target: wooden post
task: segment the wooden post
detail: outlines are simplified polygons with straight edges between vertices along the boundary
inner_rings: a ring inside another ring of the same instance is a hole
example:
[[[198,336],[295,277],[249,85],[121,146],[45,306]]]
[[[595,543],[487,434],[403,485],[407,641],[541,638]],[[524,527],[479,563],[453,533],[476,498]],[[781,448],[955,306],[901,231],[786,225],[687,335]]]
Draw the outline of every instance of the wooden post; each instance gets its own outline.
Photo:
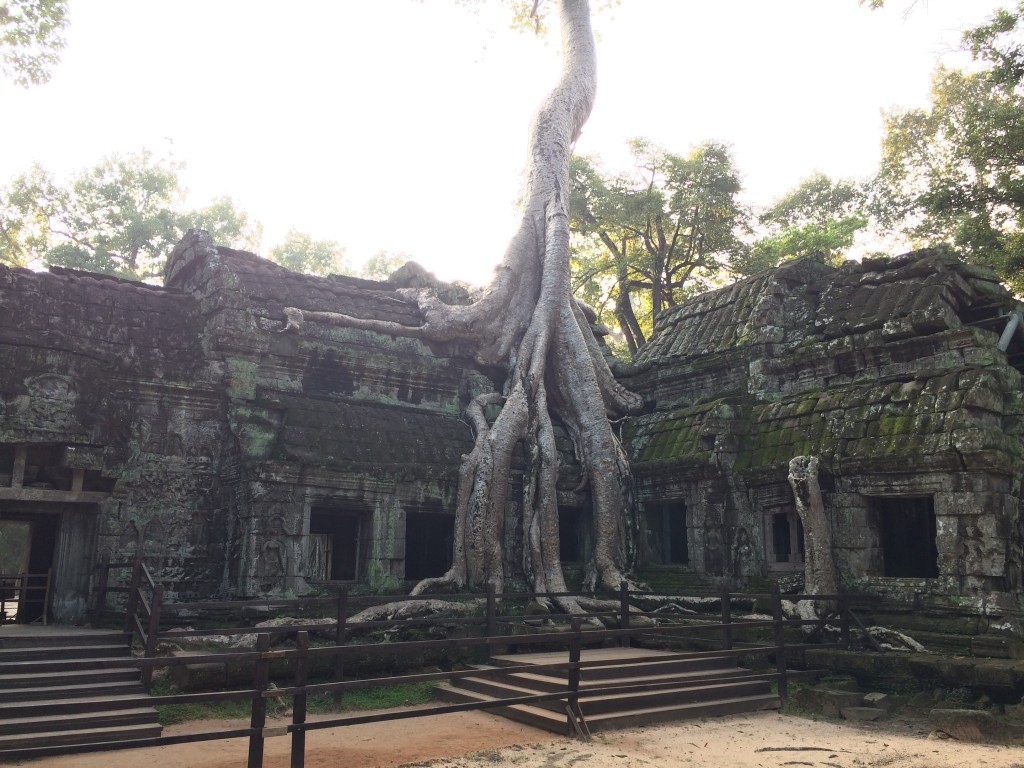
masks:
[[[723,580],[721,584],[721,619],[723,630],[723,641],[725,650],[732,650],[733,646],[733,637],[731,623],[731,597],[728,583]]]
[[[783,618],[781,595],[780,587],[776,583],[772,589],[772,605],[776,652],[776,663],[778,679],[778,691],[781,703],[785,706],[788,699],[788,692],[785,645],[785,628]]]
[[[267,689],[269,681],[269,668],[270,662],[266,655],[270,647],[270,634],[261,632],[257,637],[256,651],[261,655],[256,659],[253,687],[254,691],[251,707],[250,728],[257,730],[250,735],[247,768],[263,768],[264,738],[263,732],[266,722],[266,715],[267,703],[262,694]]]
[[[133,634],[135,630],[134,620],[138,607],[138,602],[139,598],[138,593],[141,584],[142,572],[142,547],[140,541],[135,559],[134,559],[126,610],[124,630],[126,633]]]
[[[103,555],[100,562],[97,567],[98,575],[98,582],[95,594],[95,604],[93,618],[93,625],[97,628],[101,628],[106,606],[107,591],[109,578],[109,555]]]
[[[849,649],[851,643],[850,626],[850,612],[849,601],[845,586],[841,584],[838,589],[838,607],[840,618],[841,643],[844,648]]]
[[[146,658],[155,658],[158,643],[160,622],[165,589],[163,585],[155,585],[153,592],[150,607],[145,653]],[[142,681],[147,691],[150,687],[153,672],[153,668],[147,665],[142,671]]]
[[[486,621],[485,632],[487,637],[493,637],[497,636],[497,617],[496,594],[496,586],[492,583],[488,583],[486,597]]]
[[[567,735],[571,736],[577,732],[578,724],[582,716],[579,706],[579,692],[581,671],[578,665],[581,659],[582,637],[581,620],[574,616],[571,620],[571,633],[569,647],[569,655],[570,667],[568,671],[568,706]]]
[[[345,646],[345,641],[349,594],[347,585],[343,585],[339,593],[337,605],[337,622],[335,643],[337,647]],[[344,674],[344,658],[339,652],[334,657],[334,667],[333,680],[340,682]],[[335,690],[332,695],[335,706],[340,706],[343,699],[343,691]]]
[[[630,621],[629,586],[627,581],[623,580],[620,583],[620,629],[626,630],[630,630]],[[631,647],[631,636],[624,634],[621,638],[621,648],[627,648]]]
[[[297,633],[297,649],[294,684],[303,689],[300,693],[295,694],[293,698],[293,724],[302,724],[306,723],[307,697],[305,690],[308,674],[308,662],[309,632],[304,630]],[[297,730],[292,733],[290,768],[304,768],[304,758],[306,735],[305,730]]]

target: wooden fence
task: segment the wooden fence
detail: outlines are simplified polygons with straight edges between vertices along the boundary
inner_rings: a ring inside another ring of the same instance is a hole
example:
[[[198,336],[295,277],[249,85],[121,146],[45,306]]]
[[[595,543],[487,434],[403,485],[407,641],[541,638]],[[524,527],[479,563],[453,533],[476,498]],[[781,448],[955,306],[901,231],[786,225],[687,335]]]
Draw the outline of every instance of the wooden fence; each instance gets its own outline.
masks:
[[[47,624],[51,593],[52,569],[44,573],[36,574],[24,573],[8,574],[0,573],[0,624],[15,621],[18,613],[31,603],[39,606],[39,619],[43,624]]]
[[[501,615],[502,606],[519,601],[558,597],[594,597],[572,593],[465,594],[442,596],[446,600],[473,600],[484,608],[475,616],[357,622],[348,619],[353,608],[389,600],[439,599],[431,597],[353,597],[344,591],[336,597],[289,600],[164,603],[162,585],[155,584],[142,561],[134,562],[130,587],[108,588],[127,593],[126,630],[134,633],[145,654],[134,661],[148,685],[157,669],[169,670],[177,666],[228,663],[252,667],[251,682],[247,689],[137,697],[137,706],[245,701],[250,703],[250,727],[138,740],[127,743],[86,745],[81,752],[236,738],[249,738],[248,768],[261,768],[266,738],[291,735],[291,767],[302,768],[305,758],[305,734],[313,730],[555,700],[563,702],[567,712],[567,733],[583,733],[579,706],[581,669],[623,662],[581,660],[581,649],[586,645],[614,642],[627,647],[633,642],[702,649],[657,656],[658,660],[724,655],[763,660],[763,671],[753,676],[774,681],[783,704],[787,700],[789,678],[806,673],[787,669],[787,662],[808,647],[849,645],[853,616],[847,595],[785,595],[786,600],[826,601],[828,609],[820,620],[785,618],[780,591],[760,594],[731,593],[725,586],[720,592],[696,595],[720,603],[715,613],[696,616],[637,611],[630,602],[656,593],[630,592],[623,583],[615,612],[550,617],[569,624],[568,631],[543,631],[535,627],[525,634],[524,616]],[[567,651],[563,662],[502,667],[499,673],[557,671],[566,673],[567,685],[561,690],[482,702],[438,705],[306,721],[308,697],[320,694],[339,696],[348,690],[489,675],[486,670],[415,673],[353,680],[341,680],[346,661],[374,658],[400,660],[428,653],[486,652],[524,645]],[[196,614],[209,610],[282,611],[331,610],[332,621],[265,628],[244,627],[160,630],[161,617],[183,613]],[[156,657],[158,641],[240,634],[256,634],[256,649],[174,657]],[[347,637],[357,632],[385,628],[419,628],[440,623],[478,630],[476,634],[432,640],[347,644]],[[291,700],[292,722],[278,726],[267,726],[267,704],[272,699]],[[759,604],[770,609],[770,618],[740,618],[732,615],[735,604]],[[271,665],[285,663],[291,671],[290,685],[270,687]],[[809,643],[828,623],[839,624],[840,640],[836,643]],[[325,659],[334,679],[310,684],[310,667]],[[310,632],[328,633],[334,644],[321,647],[310,646]],[[273,648],[271,641],[284,635],[295,635],[295,648]],[[598,619],[618,629],[596,629],[583,624],[586,619]],[[586,695],[622,692],[621,687],[587,688]]]

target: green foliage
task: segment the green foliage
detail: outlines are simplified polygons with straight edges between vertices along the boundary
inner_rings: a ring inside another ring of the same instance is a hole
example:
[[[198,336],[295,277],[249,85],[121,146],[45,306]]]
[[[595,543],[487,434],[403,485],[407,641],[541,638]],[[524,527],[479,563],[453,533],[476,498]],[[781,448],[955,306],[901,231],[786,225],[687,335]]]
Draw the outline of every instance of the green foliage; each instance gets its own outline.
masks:
[[[307,700],[307,712],[312,713],[332,713],[356,710],[373,710],[425,704],[433,701],[437,681],[378,686],[344,692],[341,707],[335,705],[332,693],[310,695]],[[251,711],[251,701],[204,702],[156,705],[161,725],[165,726],[194,720],[235,719],[249,718]],[[166,678],[160,678],[154,682],[150,693],[155,696],[175,695],[185,693]],[[291,696],[269,700],[268,709],[272,711],[290,708]]]
[[[393,253],[381,249],[367,260],[360,271],[360,276],[369,279],[386,281],[395,270],[412,260],[411,256],[403,252]]]
[[[25,87],[42,84],[51,78],[50,68],[59,62],[60,51],[67,45],[60,32],[68,25],[67,0],[3,0],[0,4],[0,71],[16,83]]]
[[[184,194],[177,175],[184,165],[170,159],[155,157],[150,151],[135,154],[110,156],[63,184],[38,165],[13,180],[0,193],[0,262],[24,266],[34,261],[109,274],[122,278],[158,282],[166,256],[188,228],[199,226],[210,229],[220,243],[228,245],[251,245],[259,235],[259,225],[249,225],[247,215],[237,210],[229,198],[221,198],[200,211],[181,211]]]
[[[728,146],[708,141],[685,155],[672,154],[646,140],[638,138],[631,143],[635,169],[622,175],[602,175],[593,159],[574,157],[571,166],[571,223],[574,234],[574,290],[601,312],[607,323],[613,318],[632,354],[645,343],[657,314],[692,294],[716,284],[748,250],[741,237],[749,231],[748,213],[736,199],[742,187]]]
[[[14,574],[26,572],[30,539],[30,524],[26,522],[6,521],[0,521],[0,573]]]
[[[951,244],[970,261],[994,268],[1016,291],[1024,291],[1024,69],[1021,35],[1024,1],[1014,11],[1000,10],[989,23],[965,32],[964,41],[979,68],[969,72],[940,66],[933,78],[931,107],[887,113],[881,168],[874,186],[873,211],[884,226],[900,227],[919,245]]]
[[[324,276],[331,274],[352,274],[344,259],[345,250],[338,242],[326,240],[315,240],[307,234],[292,229],[287,232],[284,242],[271,249],[268,256],[270,260],[292,271]]]
[[[819,255],[834,263],[842,262],[842,253],[853,245],[856,233],[867,226],[868,219],[861,211],[865,203],[865,192],[852,182],[843,180],[833,182],[826,174],[814,173],[777,201],[759,217],[759,222],[766,230],[766,234],[756,242],[747,259],[737,264],[737,270],[745,274],[751,274],[776,265],[783,260],[811,255]]]

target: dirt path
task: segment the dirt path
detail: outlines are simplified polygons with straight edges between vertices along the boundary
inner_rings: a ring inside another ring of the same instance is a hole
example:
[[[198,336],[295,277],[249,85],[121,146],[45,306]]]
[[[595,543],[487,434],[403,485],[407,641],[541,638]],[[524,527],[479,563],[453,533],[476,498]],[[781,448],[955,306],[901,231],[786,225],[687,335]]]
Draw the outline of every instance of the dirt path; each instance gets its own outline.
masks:
[[[1024,748],[969,744],[936,737],[923,725],[899,719],[884,723],[853,724],[839,721],[815,721],[770,712],[599,734],[591,743],[573,741],[483,713],[460,713],[310,732],[306,763],[309,768],[348,766],[363,768],[392,768],[409,765],[446,768],[640,768],[680,766],[686,768],[784,768],[804,766],[824,768],[1024,768]],[[245,768],[248,741],[237,739],[54,758],[23,763],[38,768]],[[288,768],[290,738],[278,737],[267,740],[265,768]],[[203,722],[168,727],[166,735],[248,725],[240,721]]]

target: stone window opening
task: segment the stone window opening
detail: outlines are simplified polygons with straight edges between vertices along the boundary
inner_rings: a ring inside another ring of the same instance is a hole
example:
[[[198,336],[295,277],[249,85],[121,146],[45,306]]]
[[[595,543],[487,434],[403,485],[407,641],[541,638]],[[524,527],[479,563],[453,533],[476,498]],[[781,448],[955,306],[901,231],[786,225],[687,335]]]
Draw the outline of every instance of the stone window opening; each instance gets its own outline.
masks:
[[[645,562],[650,565],[684,565],[689,563],[689,555],[686,513],[686,504],[680,500],[646,505],[644,518],[645,526]]]
[[[365,578],[368,560],[371,523],[371,515],[365,511],[319,507],[313,507],[310,512],[307,578],[314,581],[355,581]]]
[[[443,576],[452,565],[454,527],[455,517],[449,514],[427,513],[407,513],[406,521],[405,554],[405,579],[415,581]]]
[[[805,552],[804,533],[803,525],[795,508],[783,509],[775,508],[765,512],[766,558],[769,571],[797,571],[803,568]]]
[[[936,541],[937,527],[933,497],[874,497],[869,500],[869,524],[877,536],[882,561],[876,575],[899,578],[938,578],[938,557]]]

